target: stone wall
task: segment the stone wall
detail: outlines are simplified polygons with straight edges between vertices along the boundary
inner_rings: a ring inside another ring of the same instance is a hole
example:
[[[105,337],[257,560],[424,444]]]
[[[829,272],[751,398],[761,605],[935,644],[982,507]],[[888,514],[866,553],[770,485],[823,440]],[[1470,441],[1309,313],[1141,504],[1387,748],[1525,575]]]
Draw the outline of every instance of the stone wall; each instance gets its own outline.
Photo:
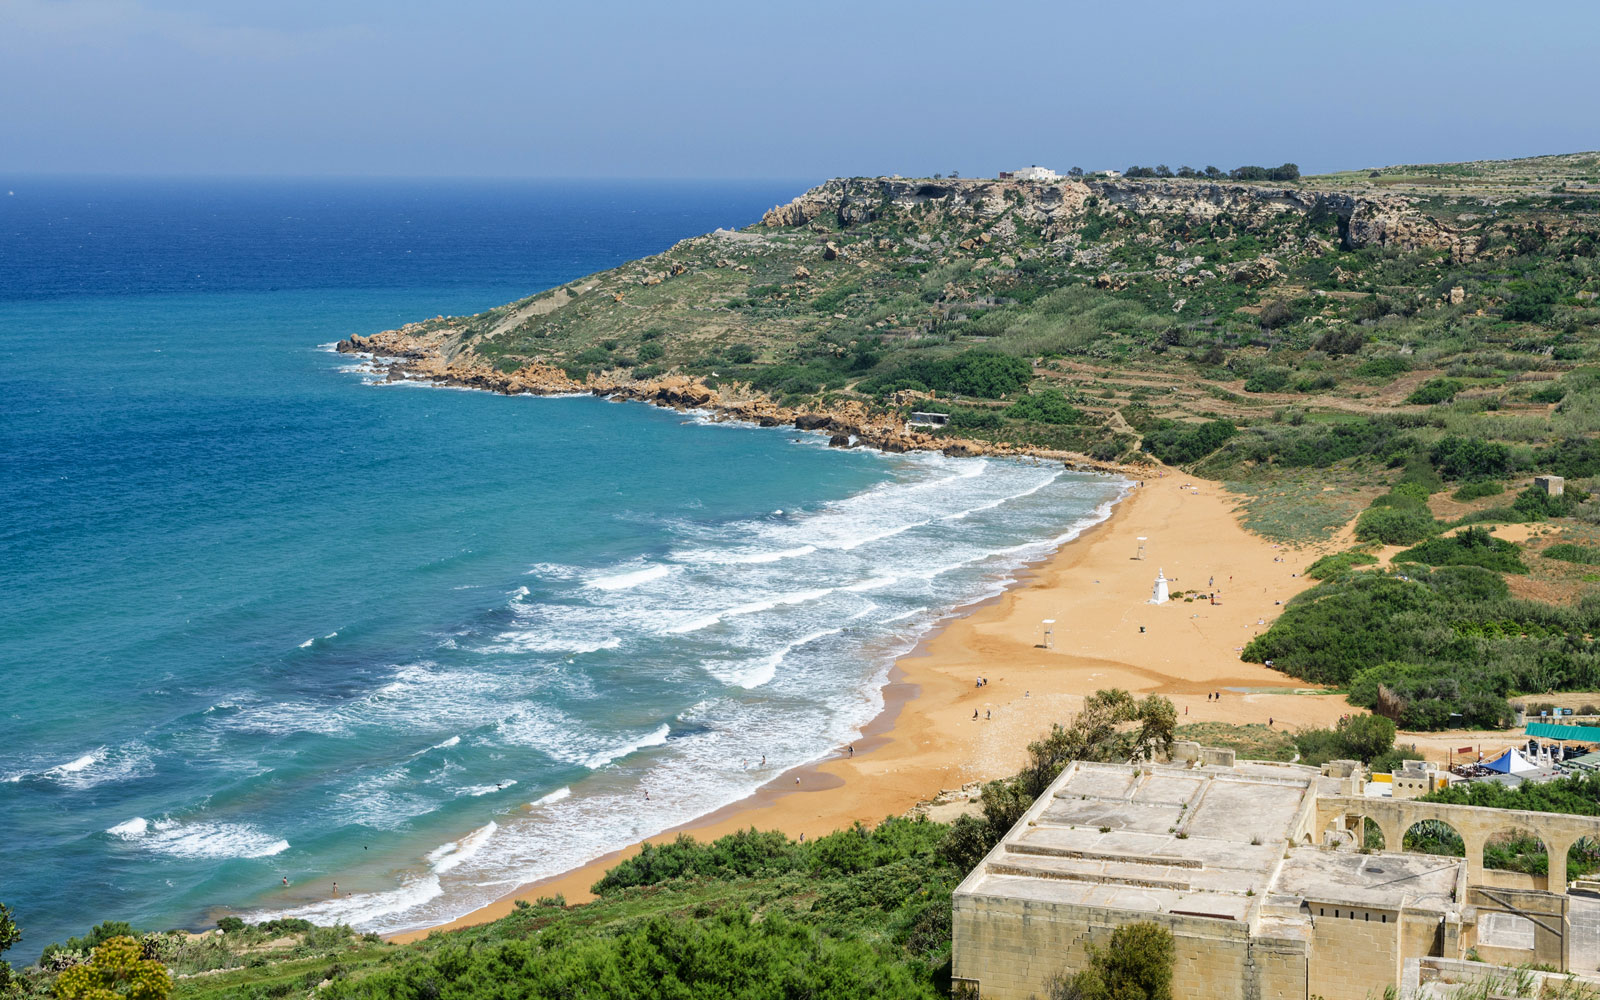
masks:
[[[1307,969],[1305,946],[1300,941],[1267,939],[1252,942],[1247,925],[1233,921],[1137,911],[1123,911],[1012,898],[956,896],[953,929],[956,980],[976,984],[981,1000],[1023,1000],[1040,996],[1051,977],[1085,967],[1089,942],[1105,947],[1117,926],[1138,921],[1153,921],[1171,929],[1175,944],[1174,997],[1182,1000],[1302,1000],[1306,997]]]
[[[1401,970],[1403,925],[1397,912],[1318,904],[1311,910],[1312,944],[1308,967],[1312,991],[1328,1000],[1362,1000],[1371,995],[1382,995],[1384,989],[1398,982]]]

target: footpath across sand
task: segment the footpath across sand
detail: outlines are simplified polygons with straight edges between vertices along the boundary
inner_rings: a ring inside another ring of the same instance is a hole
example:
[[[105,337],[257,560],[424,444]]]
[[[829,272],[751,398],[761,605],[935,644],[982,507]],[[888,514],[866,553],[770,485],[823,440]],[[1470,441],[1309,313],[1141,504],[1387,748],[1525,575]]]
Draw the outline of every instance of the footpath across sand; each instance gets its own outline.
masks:
[[[1267,723],[1283,728],[1330,726],[1350,709],[1342,697],[1319,694],[1266,667],[1239,661],[1239,649],[1268,626],[1290,598],[1311,584],[1302,569],[1339,543],[1299,550],[1280,547],[1242,529],[1234,512],[1237,502],[1216,484],[1170,471],[1135,488],[1108,520],[1067,545],[1004,594],[955,617],[898,663],[885,697],[886,709],[854,747],[822,763],[785,773],[748,799],[650,840],[669,841],[684,831],[706,840],[749,826],[815,837],[860,821],[873,823],[968,782],[1008,776],[1021,767],[1028,743],[1079,709],[1086,694],[1110,687],[1170,697],[1181,722]],[[589,886],[635,847],[509,894],[443,928],[487,922],[510,911],[515,899],[562,894],[570,903],[590,899]],[[1174,599],[1159,607],[1148,603],[1158,569],[1164,572]],[[1187,591],[1216,592],[1218,604],[1175,596]],[[1043,620],[1054,619],[1053,648],[1044,648]],[[402,941],[426,936],[433,928],[395,936]]]

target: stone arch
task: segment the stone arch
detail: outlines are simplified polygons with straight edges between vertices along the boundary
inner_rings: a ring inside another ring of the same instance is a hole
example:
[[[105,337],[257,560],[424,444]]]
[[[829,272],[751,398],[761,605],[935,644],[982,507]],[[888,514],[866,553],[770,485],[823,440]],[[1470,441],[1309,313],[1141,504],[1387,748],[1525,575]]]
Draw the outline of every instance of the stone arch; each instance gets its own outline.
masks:
[[[1362,850],[1368,852],[1380,852],[1392,849],[1388,844],[1388,839],[1380,824],[1374,818],[1362,816],[1359,822],[1360,840],[1358,847]]]
[[[1537,833],[1524,827],[1504,827],[1488,835],[1482,843],[1481,865],[1484,869],[1515,872],[1542,878],[1549,875],[1549,844]]]
[[[1600,878],[1600,836],[1583,836],[1573,841],[1566,854],[1566,878],[1571,879],[1593,879]],[[1553,886],[1551,891],[1560,891]]]
[[[1465,839],[1459,830],[1445,820],[1433,818],[1424,818],[1416,821],[1404,830],[1401,847],[1405,852],[1430,854],[1452,857],[1468,857]]]

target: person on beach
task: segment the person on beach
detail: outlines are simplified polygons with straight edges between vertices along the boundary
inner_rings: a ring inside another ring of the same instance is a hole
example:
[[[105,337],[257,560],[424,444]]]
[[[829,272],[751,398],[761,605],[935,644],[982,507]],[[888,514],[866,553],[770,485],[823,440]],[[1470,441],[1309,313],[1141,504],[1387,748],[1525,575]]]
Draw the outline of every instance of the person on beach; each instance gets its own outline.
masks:
[[[853,759],[854,751],[853,744],[848,747],[849,751],[849,756]]]
[[[339,892],[337,882],[335,881],[332,885],[332,896],[337,899]]]
[[[991,713],[989,710],[985,710],[985,719],[987,720],[991,719]]]
[[[289,887],[290,883],[286,875],[282,879],[282,883],[284,887]]]
[[[973,716],[973,720],[977,720],[979,716],[978,710],[975,707]]]
[[[764,754],[761,759],[761,766],[764,767],[766,762],[766,758]]]

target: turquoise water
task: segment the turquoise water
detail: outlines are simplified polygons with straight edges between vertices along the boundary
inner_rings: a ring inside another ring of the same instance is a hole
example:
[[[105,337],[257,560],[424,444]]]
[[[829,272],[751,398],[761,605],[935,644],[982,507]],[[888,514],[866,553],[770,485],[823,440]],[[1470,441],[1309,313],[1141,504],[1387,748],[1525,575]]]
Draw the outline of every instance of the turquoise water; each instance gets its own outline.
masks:
[[[416,386],[377,386],[327,344],[425,315],[474,311],[758,213],[792,186],[552,187],[87,187],[81,182],[20,189],[0,220],[0,396],[0,601],[0,816],[0,893],[28,932],[22,954],[109,917],[149,927],[207,924],[225,907],[250,914],[288,912],[385,931],[447,920],[506,892],[722,806],[850,739],[878,710],[888,665],[949,608],[994,592],[1021,566],[1109,508],[1117,483],[1029,463],[827,450],[821,438],[588,398],[517,398]]]

